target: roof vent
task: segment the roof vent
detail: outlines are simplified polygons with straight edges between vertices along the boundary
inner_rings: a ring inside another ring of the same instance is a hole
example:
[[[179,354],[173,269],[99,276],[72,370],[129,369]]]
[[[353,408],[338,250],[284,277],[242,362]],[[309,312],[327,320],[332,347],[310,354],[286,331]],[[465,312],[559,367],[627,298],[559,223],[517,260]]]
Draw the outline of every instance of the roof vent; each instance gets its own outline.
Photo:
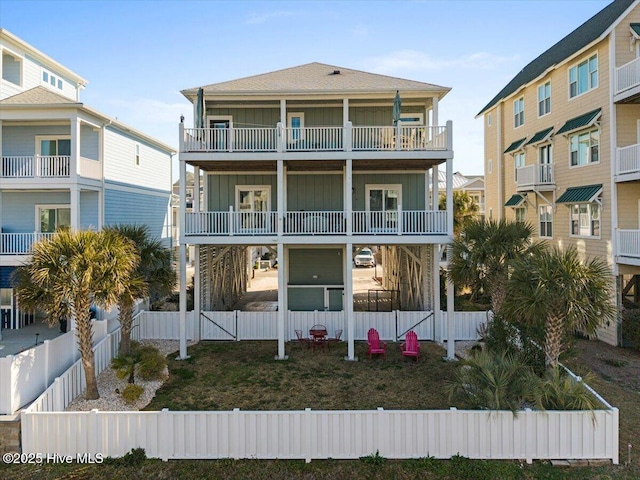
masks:
[[[340,75],[341,73],[341,71],[339,70],[335,70],[329,75]]]

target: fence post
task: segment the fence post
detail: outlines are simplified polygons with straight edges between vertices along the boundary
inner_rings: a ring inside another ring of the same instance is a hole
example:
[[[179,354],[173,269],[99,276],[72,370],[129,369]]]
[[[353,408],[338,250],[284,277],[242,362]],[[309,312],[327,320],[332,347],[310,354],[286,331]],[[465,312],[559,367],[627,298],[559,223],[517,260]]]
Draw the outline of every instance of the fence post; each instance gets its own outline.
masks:
[[[535,442],[529,440],[530,437],[535,438],[532,432],[535,432],[535,427],[534,423],[535,415],[530,408],[526,408],[523,413],[524,419],[523,423],[525,428],[520,430],[522,435],[524,436],[523,442],[525,451],[525,459],[527,464],[533,464],[533,449]]]
[[[312,437],[313,439],[312,425],[311,408],[305,408],[305,429],[303,430],[307,432],[306,438],[305,453],[305,462],[310,464],[312,457]]]
[[[160,415],[161,435],[159,435],[159,446],[160,444],[159,452],[161,459],[166,462],[169,458],[170,453],[169,451],[174,445],[176,441],[174,437],[172,425],[172,417],[170,412],[167,408],[163,408]]]
[[[241,432],[242,432],[240,409],[238,408],[233,408],[233,432],[235,436],[235,442],[230,442],[233,447],[232,458],[238,461],[241,457],[240,453],[241,451],[241,447],[243,444]]]
[[[384,457],[390,453],[386,451],[384,440],[389,434],[389,432],[385,431],[384,425],[385,413],[383,407],[377,407],[377,431],[376,448],[380,455]]]
[[[615,407],[611,410],[612,416],[612,429],[610,434],[610,438],[612,445],[612,463],[615,465],[619,465],[619,409]]]
[[[49,385],[49,381],[50,381],[49,377],[50,371],[49,373],[50,368],[49,367],[52,360],[50,357],[50,340],[45,340],[43,348],[45,361],[44,368],[44,380],[43,391],[46,390]]]
[[[55,377],[53,384],[53,397],[54,409],[59,412],[64,411],[65,407],[64,402],[63,392],[64,390],[62,386],[60,377]]]

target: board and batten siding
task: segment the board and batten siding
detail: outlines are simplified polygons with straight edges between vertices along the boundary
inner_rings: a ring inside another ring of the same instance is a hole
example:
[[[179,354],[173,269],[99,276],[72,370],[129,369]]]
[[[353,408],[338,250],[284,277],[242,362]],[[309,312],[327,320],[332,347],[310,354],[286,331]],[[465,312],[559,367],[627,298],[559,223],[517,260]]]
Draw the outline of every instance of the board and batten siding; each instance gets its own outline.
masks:
[[[402,185],[402,209],[406,211],[411,210],[425,210],[425,176],[421,173],[391,174],[379,173],[381,174],[353,174],[353,181],[354,194],[353,199],[353,211],[365,211],[367,206],[366,189],[366,185],[394,185],[398,184]]]
[[[207,175],[208,201],[208,207],[209,211],[228,211],[230,206],[237,210],[236,199],[236,185],[251,186],[249,185],[262,186],[267,185],[271,187],[270,209],[274,212],[277,208],[277,175],[251,174],[243,175],[233,174],[231,175]]]
[[[108,126],[105,130],[104,174],[105,180],[165,191],[171,191],[171,155],[143,141]],[[136,166],[136,144],[140,146],[140,164]]]
[[[280,119],[280,111],[279,105],[272,108],[207,108],[206,116],[232,116],[233,128],[275,128]]]
[[[170,226],[169,207],[170,193],[166,192],[146,190],[133,185],[124,185],[111,182],[105,182],[105,210],[104,219],[105,225],[128,224],[148,225],[150,236],[156,238],[166,238],[168,234],[168,226]]]
[[[313,249],[309,248],[292,248],[288,250],[289,268],[289,286],[298,285],[343,285],[343,251],[339,248],[317,248]]]
[[[338,174],[331,175],[289,175],[287,178],[287,211],[343,211],[344,200],[343,176]]]

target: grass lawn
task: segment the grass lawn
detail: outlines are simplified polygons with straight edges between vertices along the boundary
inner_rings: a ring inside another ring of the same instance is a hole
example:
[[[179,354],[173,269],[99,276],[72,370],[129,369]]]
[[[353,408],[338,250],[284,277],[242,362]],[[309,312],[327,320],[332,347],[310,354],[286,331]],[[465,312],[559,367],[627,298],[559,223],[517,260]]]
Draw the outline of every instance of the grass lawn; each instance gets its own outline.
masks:
[[[427,409],[448,408],[450,403],[442,385],[457,365],[443,361],[444,349],[430,342],[422,342],[421,358],[417,363],[401,358],[397,344],[389,343],[387,359],[368,359],[365,344],[355,344],[359,362],[345,362],[346,344],[333,345],[329,352],[315,352],[287,343],[288,361],[275,361],[276,342],[244,342],[204,342],[189,348],[190,360],[174,361],[175,354],[169,355],[170,377],[148,409],[197,410],[242,408],[246,410],[291,409],[371,409],[381,406],[387,409]],[[634,450],[631,465],[562,468],[552,467],[547,461],[528,465],[513,461],[473,461],[458,456],[450,460],[420,459],[400,461],[371,457],[350,461],[290,461],[242,460],[194,461],[186,460],[165,462],[131,456],[110,460],[100,465],[0,465],[0,479],[128,479],[264,479],[342,480],[347,479],[472,479],[476,480],[517,479],[640,479],[640,455]],[[594,388],[620,409],[620,462],[625,463],[628,442],[640,451],[640,394],[598,376]],[[582,361],[577,357],[570,361],[570,366],[578,371]],[[594,355],[588,349],[583,355]]]
[[[450,377],[455,365],[444,361],[445,350],[431,342],[423,342],[419,361],[402,358],[398,344],[388,343],[386,359],[366,356],[366,344],[356,343],[357,362],[344,361],[348,349],[345,342],[334,344],[325,352],[293,344],[287,344],[288,361],[274,360],[278,345],[272,341],[245,341],[241,342],[203,342],[189,349],[190,358],[186,361],[177,361],[171,357],[169,363],[170,378],[157,392],[155,398],[145,410],[231,410],[236,407],[245,410],[300,410],[306,408],[318,410],[371,409],[379,407],[387,409],[448,409],[450,404],[443,388],[443,379]]]

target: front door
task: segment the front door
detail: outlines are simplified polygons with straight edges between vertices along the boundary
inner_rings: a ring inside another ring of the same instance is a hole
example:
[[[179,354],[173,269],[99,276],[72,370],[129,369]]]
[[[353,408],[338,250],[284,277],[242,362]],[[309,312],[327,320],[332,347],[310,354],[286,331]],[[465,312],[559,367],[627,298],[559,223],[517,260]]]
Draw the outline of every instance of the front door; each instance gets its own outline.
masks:
[[[256,233],[268,231],[269,225],[269,221],[268,213],[270,210],[270,186],[238,186],[236,192],[236,201],[238,216],[236,227],[238,231],[245,233]]]
[[[369,222],[369,231],[390,233],[397,232],[398,226],[398,215],[401,210],[401,185],[367,185],[367,196],[368,200],[367,207],[367,215]]]
[[[223,118],[209,117],[208,120],[211,138],[210,141],[212,150],[217,151],[224,151],[228,150],[231,143],[230,140],[231,118]]]
[[[552,144],[548,144],[539,147],[538,151],[539,153],[540,175],[541,176],[540,181],[542,183],[553,183],[552,172]]]

